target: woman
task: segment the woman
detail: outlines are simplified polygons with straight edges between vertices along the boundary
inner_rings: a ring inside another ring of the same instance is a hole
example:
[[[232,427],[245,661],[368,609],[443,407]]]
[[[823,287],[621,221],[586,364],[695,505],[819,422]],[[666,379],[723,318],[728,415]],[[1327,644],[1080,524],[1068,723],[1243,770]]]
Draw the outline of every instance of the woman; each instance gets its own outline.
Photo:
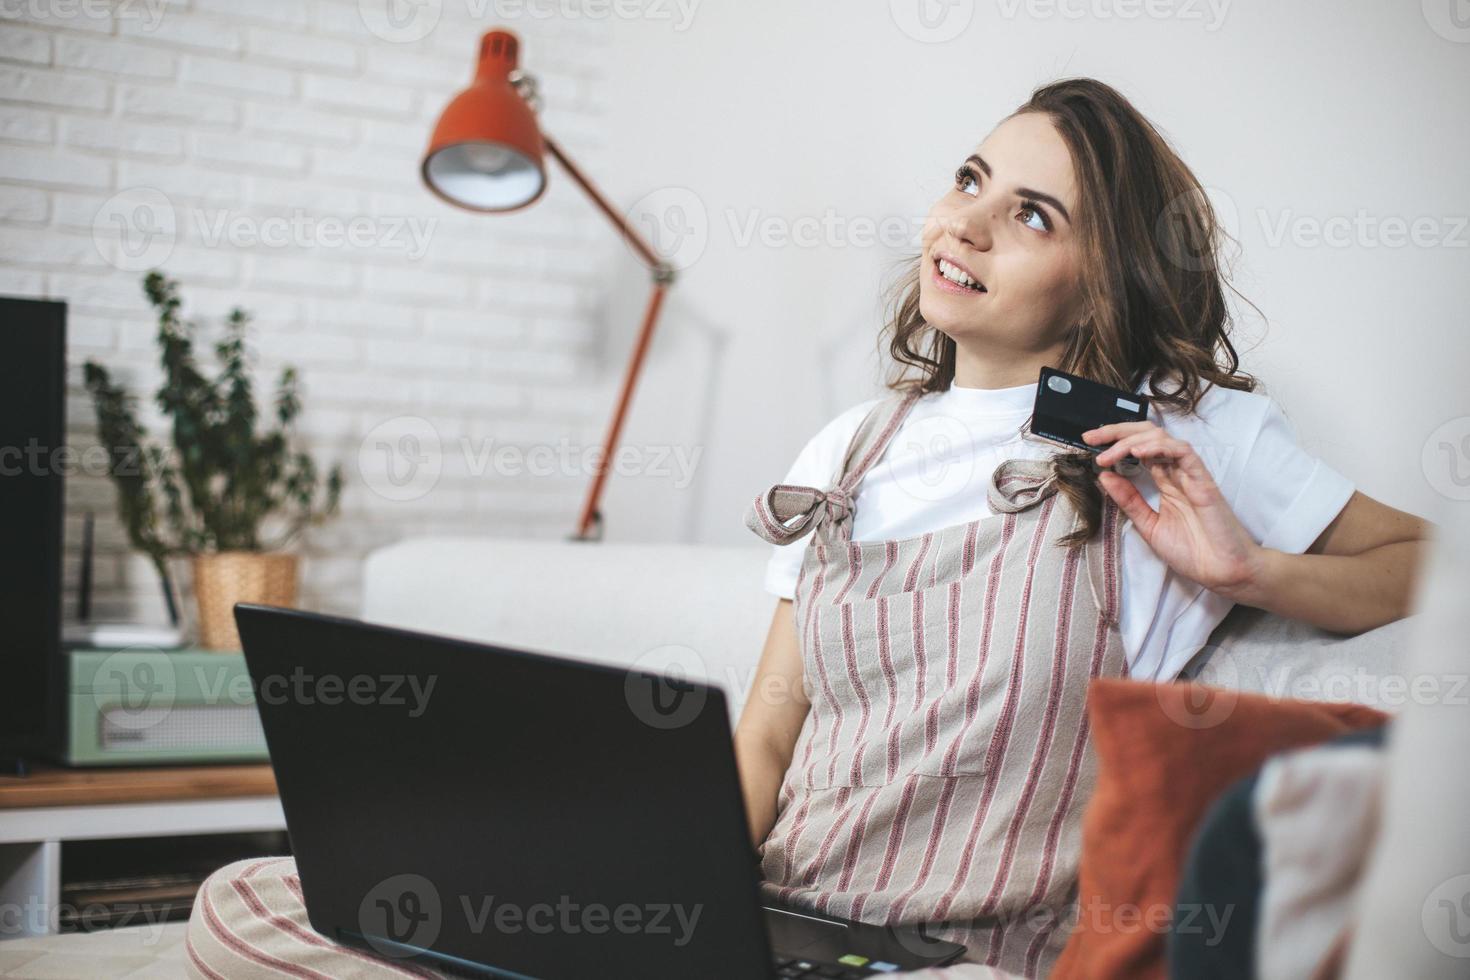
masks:
[[[746,522],[776,545],[766,584],[781,595],[735,742],[745,797],[768,891],[834,913],[877,922],[952,923],[931,931],[968,944],[967,959],[1034,976],[1046,971],[1067,936],[1065,914],[1076,871],[1078,820],[1092,777],[1082,696],[1091,675],[1173,676],[1235,601],[1349,633],[1403,617],[1423,522],[1370,499],[1293,444],[1282,415],[1236,368],[1213,246],[1215,221],[1193,177],[1146,121],[1111,87],[1081,78],[1043,87],[986,138],[933,209],[890,328],[893,357],[920,376],[841,415],[811,439],[785,480],[758,499]],[[190,916],[188,969],[192,977],[437,975],[338,946],[310,929],[291,858],[236,862],[210,875]],[[1043,364],[1125,388],[1149,389],[1158,418],[1094,430],[1088,441],[1112,445],[1093,461],[1018,438]],[[1146,466],[1126,477],[1106,470],[1131,453]]]
[[[1404,616],[1424,523],[1355,491],[1347,479],[1296,447],[1280,410],[1236,367],[1217,256],[1218,225],[1198,182],[1152,126],[1116,90],[1089,78],[1042,86],[964,161],[926,220],[919,257],[899,285],[887,339],[899,372],[888,394],[842,413],[808,443],[783,481],[756,498],[745,522],[775,547],[765,585],[781,598],[735,739],[750,823],[768,893],[824,912],[876,922],[931,924],[930,933],[968,944],[967,960],[1030,976],[1044,975],[1067,941],[1083,812],[1095,775],[1084,708],[1088,680],[1099,675],[1172,680],[1236,601],[1352,634]],[[1063,451],[1024,432],[1043,365],[1152,396],[1147,421],[1101,426],[1083,437],[1101,453]],[[1131,454],[1141,465],[1113,469]]]

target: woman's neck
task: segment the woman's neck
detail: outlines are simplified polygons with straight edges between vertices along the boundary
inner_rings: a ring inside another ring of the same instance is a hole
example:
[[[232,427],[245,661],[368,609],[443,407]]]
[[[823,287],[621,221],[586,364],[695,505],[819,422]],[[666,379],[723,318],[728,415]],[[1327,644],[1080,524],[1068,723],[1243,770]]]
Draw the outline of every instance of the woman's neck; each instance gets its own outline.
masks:
[[[1059,366],[1064,347],[1059,347],[1043,352],[1025,352],[1020,354],[1000,355],[989,352],[982,354],[957,347],[955,374],[952,384],[956,387],[982,389],[1001,389],[1036,383],[1043,366]]]

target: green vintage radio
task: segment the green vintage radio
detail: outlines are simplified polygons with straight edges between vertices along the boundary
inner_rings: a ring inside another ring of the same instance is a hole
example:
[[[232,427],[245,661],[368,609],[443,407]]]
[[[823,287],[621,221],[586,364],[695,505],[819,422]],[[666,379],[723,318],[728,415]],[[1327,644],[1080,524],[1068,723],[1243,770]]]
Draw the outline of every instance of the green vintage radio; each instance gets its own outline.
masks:
[[[163,650],[135,647],[124,649],[67,649],[68,721],[62,762],[75,766],[167,764],[266,761],[268,754],[256,710],[254,693],[242,653],[189,649]]]

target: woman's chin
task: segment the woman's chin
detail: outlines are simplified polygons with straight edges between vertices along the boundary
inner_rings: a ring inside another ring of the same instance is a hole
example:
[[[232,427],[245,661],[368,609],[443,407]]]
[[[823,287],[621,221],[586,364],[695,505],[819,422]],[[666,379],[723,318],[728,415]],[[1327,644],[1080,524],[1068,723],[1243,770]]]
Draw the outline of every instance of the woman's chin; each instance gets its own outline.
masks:
[[[953,339],[978,332],[982,325],[979,321],[974,310],[965,308],[948,297],[942,296],[921,296],[919,311],[923,321]]]

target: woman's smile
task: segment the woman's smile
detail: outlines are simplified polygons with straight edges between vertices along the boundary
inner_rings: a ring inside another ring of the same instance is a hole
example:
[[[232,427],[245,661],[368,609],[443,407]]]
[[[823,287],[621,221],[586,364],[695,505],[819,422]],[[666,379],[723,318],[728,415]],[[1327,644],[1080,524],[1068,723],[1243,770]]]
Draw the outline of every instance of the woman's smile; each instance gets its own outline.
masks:
[[[931,278],[936,287],[945,292],[974,296],[981,296],[987,294],[987,289],[962,268],[940,256],[934,256],[931,265]],[[966,280],[974,282],[974,286],[963,284]]]

